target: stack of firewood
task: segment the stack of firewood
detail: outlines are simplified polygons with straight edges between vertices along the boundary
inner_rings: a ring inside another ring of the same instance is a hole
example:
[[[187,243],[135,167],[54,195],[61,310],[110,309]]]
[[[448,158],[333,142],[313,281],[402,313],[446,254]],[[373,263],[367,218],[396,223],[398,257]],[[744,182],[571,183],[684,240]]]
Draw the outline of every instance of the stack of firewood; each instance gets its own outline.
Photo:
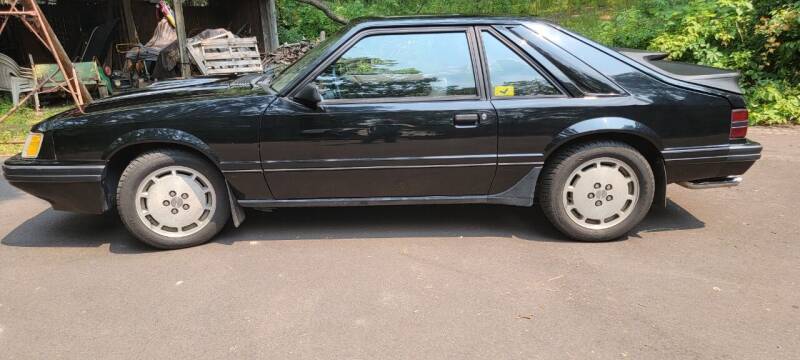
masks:
[[[262,63],[265,70],[279,71],[296,61],[312,48],[313,48],[314,44],[307,41],[300,42],[282,45],[272,52],[266,55]]]

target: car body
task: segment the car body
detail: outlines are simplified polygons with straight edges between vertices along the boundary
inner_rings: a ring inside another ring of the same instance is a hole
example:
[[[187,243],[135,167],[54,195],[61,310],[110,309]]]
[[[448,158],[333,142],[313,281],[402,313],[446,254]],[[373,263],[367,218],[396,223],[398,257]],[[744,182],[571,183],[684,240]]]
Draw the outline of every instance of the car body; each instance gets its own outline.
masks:
[[[659,54],[614,51],[547,22],[528,18],[444,17],[361,19],[331,38],[269,82],[264,77],[204,78],[158,82],[148,89],[95,102],[82,113],[72,109],[34,126],[31,133],[43,135],[37,157],[14,156],[4,163],[4,175],[12,185],[50,202],[55,209],[96,214],[115,208],[121,175],[134,159],[151,150],[166,149],[182,150],[212,164],[223,175],[234,223],[238,226],[244,215],[240,207],[269,208],[311,206],[482,203],[531,206],[549,163],[565,149],[593,141],[608,141],[641,154],[652,174],[652,202],[663,205],[668,182],[697,188],[735,185],[760,156],[761,146],[745,138],[747,124],[745,100],[735,84],[735,73],[697,66],[666,63]]]

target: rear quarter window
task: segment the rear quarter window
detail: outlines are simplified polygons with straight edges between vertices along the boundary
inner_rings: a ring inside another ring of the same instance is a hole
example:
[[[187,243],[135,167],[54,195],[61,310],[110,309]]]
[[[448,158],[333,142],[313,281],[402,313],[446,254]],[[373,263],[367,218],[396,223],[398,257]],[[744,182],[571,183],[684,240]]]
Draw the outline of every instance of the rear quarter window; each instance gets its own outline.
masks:
[[[594,62],[605,61],[609,56],[598,51],[591,52],[588,46],[572,38],[545,24],[536,24],[536,29],[530,29],[524,26],[518,26],[510,27],[511,32],[523,39],[555,65],[562,72],[569,77],[582,92],[589,95],[615,95],[624,94],[623,90],[594,67]],[[580,59],[572,52],[578,50],[582,52],[590,51],[592,55],[587,57],[582,55]]]
[[[492,96],[496,98],[519,96],[538,96],[561,95],[560,91],[535,68],[493,35],[487,31],[482,31],[481,36],[489,73]]]

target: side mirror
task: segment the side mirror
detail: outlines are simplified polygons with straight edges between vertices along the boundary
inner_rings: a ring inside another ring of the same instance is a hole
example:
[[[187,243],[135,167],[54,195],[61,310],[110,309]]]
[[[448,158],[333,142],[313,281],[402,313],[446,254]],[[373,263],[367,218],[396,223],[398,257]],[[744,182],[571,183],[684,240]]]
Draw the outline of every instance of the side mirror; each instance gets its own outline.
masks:
[[[312,81],[303,87],[294,97],[294,100],[310,108],[315,109],[319,108],[319,104],[322,100],[321,94],[317,86]]]

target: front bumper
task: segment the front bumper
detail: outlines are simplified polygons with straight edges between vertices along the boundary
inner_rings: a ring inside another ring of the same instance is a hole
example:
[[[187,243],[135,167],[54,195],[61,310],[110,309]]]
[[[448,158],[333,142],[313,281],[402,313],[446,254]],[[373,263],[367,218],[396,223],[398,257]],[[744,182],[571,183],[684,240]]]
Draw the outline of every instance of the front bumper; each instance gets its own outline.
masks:
[[[94,214],[99,214],[107,211],[109,207],[103,180],[105,165],[81,163],[65,163],[48,160],[24,159],[17,155],[6,160],[2,166],[5,179],[13,186],[27,193],[47,201],[57,210]]]
[[[726,178],[733,178],[746,172],[761,157],[762,145],[748,140],[742,143],[717,146],[710,146],[666,149],[662,153],[664,159],[668,182],[706,182]]]

